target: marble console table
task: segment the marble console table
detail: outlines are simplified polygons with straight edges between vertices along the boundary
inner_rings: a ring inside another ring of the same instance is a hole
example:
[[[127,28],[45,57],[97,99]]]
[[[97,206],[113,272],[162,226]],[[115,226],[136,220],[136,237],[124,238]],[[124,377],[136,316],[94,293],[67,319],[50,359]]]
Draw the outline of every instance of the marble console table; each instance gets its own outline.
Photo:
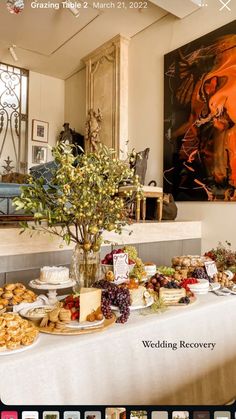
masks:
[[[47,264],[66,265],[70,264],[71,254],[74,246],[73,242],[70,246],[65,245],[59,237],[48,234],[34,234],[32,238],[29,232],[19,235],[20,228],[7,227],[5,228],[0,228],[0,283],[13,280],[23,280],[28,281],[37,275],[40,267]],[[120,245],[129,244],[135,244],[138,249],[140,256],[147,261],[153,261],[159,264],[169,263],[172,256],[180,254],[195,254],[201,252],[201,221],[196,221],[150,222],[147,221],[133,224],[126,227],[121,236],[111,232],[104,232],[104,238]],[[109,249],[109,245],[102,248],[102,257]]]

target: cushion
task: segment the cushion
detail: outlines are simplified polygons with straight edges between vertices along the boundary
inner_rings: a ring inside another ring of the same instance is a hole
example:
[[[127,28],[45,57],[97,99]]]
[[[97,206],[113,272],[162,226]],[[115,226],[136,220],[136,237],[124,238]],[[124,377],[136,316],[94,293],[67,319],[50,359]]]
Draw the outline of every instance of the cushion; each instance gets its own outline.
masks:
[[[23,185],[12,183],[0,183],[0,197],[3,198],[8,197],[12,197],[19,196],[21,192],[20,189],[20,187]]]
[[[54,175],[54,173],[58,166],[56,162],[55,161],[51,161],[44,164],[37,165],[30,168],[30,173],[34,179],[44,178],[44,184],[49,184],[51,181]]]

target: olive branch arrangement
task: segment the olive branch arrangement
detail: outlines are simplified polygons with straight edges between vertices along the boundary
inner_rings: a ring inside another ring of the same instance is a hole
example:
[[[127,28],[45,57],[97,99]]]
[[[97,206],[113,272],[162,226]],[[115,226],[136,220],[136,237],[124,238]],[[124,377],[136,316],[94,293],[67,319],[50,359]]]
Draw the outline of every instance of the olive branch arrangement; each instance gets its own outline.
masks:
[[[21,195],[13,200],[16,210],[24,210],[26,214],[32,214],[34,223],[26,222],[20,223],[23,228],[22,232],[29,229],[33,232],[47,232],[59,236],[68,244],[73,242],[80,246],[84,252],[99,251],[102,241],[102,234],[103,230],[112,231],[121,234],[124,225],[131,223],[129,211],[135,193],[127,192],[125,200],[118,195],[118,186],[128,184],[134,186],[137,194],[141,194],[141,189],[138,177],[134,175],[134,170],[129,167],[129,160],[119,160],[116,156],[114,150],[100,144],[96,150],[87,154],[83,153],[77,156],[73,156],[73,149],[71,145],[59,144],[51,150],[58,168],[53,173],[52,181],[46,186],[43,179],[30,178],[28,185],[21,187]]]

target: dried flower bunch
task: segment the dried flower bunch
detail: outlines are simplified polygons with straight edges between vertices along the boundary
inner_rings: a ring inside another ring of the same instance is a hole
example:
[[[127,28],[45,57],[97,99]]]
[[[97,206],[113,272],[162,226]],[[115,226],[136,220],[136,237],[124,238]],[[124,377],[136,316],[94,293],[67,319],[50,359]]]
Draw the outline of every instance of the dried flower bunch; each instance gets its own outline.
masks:
[[[214,248],[204,254],[209,257],[215,261],[217,266],[220,270],[228,269],[230,268],[234,273],[236,270],[236,252],[231,249],[231,243],[230,243],[226,241],[224,245],[220,241],[215,249]]]
[[[24,209],[27,214],[33,213],[35,225],[26,222],[22,223],[24,229],[28,228],[32,230],[47,231],[60,236],[68,244],[72,241],[81,245],[84,251],[99,251],[102,240],[101,234],[103,230],[114,231],[120,234],[123,226],[130,222],[128,209],[130,205],[131,193],[127,193],[127,199],[125,200],[118,196],[118,189],[120,184],[125,184],[129,179],[129,184],[133,185],[140,191],[140,185],[137,177],[126,161],[120,160],[115,157],[115,151],[101,144],[96,151],[87,154],[83,153],[76,157],[74,156],[70,145],[61,144],[53,149],[53,155],[58,166],[54,174],[52,181],[48,186],[43,185],[43,179],[30,179],[30,184],[21,188],[22,192],[20,198],[15,198],[14,203],[18,211]]]

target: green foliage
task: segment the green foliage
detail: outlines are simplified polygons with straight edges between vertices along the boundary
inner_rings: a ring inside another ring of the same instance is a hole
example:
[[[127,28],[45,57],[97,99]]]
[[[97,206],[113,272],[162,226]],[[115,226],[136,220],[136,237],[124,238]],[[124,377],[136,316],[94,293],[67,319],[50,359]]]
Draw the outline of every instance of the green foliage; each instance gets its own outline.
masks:
[[[30,184],[21,188],[21,196],[14,199],[14,204],[17,210],[24,210],[28,215],[33,213],[34,225],[26,222],[22,224],[23,229],[46,231],[60,236],[68,244],[73,241],[82,245],[85,251],[98,251],[102,242],[101,235],[103,230],[114,231],[121,234],[122,227],[129,222],[128,211],[128,202],[131,197],[131,193],[126,193],[127,201],[117,195],[120,183],[124,184],[129,178],[129,184],[133,185],[140,189],[138,179],[126,161],[122,161],[115,157],[115,151],[101,144],[94,153],[83,154],[74,157],[71,146],[65,145],[57,145],[53,150],[53,155],[58,165],[51,183],[48,187],[44,185],[43,179],[30,179]]]

